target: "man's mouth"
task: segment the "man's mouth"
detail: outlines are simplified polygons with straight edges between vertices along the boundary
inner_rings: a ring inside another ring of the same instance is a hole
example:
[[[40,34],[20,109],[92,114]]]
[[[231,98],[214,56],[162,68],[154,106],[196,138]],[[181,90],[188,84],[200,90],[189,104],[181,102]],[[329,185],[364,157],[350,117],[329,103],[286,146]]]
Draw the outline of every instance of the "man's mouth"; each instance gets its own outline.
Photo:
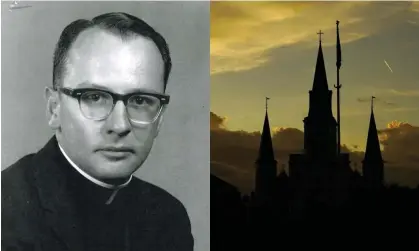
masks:
[[[128,157],[133,154],[134,154],[134,152],[131,148],[123,147],[106,147],[98,150],[99,153],[110,159],[123,159]]]

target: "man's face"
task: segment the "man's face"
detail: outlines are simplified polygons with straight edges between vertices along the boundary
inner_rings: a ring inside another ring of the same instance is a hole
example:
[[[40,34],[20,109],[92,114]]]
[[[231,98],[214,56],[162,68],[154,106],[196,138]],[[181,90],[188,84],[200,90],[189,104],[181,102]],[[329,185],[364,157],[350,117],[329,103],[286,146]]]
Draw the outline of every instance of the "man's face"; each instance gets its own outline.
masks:
[[[80,110],[78,100],[67,95],[61,94],[59,112],[59,120],[61,131],[57,137],[64,150],[73,162],[89,174],[100,179],[123,178],[129,176],[139,168],[149,154],[160,125],[161,117],[152,124],[146,125],[137,125],[130,122],[124,105],[122,101],[117,102],[111,113],[106,119],[97,121],[86,118]],[[94,88],[106,90],[119,94],[126,94],[138,91],[145,91],[157,93],[164,93],[164,63],[158,49],[152,40],[139,36],[127,41],[122,41],[119,37],[102,30],[94,28],[87,30],[80,34],[70,50],[62,86],[68,88]],[[109,151],[109,148],[120,148],[126,147],[130,151],[117,152]]]

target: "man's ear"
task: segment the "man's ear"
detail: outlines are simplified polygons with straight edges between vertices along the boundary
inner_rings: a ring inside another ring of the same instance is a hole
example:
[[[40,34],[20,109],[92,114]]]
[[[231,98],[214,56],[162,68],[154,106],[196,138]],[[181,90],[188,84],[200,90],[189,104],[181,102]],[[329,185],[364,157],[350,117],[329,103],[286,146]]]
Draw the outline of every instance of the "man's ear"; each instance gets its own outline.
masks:
[[[45,92],[44,94],[47,101],[47,108],[46,112],[48,123],[49,126],[54,130],[56,130],[60,128],[60,122],[59,113],[60,101],[58,96],[58,92],[54,91],[52,88],[48,87],[45,88]]]

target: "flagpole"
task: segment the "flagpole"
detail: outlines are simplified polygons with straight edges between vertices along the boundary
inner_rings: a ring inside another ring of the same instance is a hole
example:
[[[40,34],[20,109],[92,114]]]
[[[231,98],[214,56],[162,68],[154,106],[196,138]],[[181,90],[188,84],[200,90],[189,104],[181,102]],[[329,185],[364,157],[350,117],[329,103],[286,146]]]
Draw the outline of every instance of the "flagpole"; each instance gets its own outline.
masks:
[[[333,86],[337,89],[337,122],[338,126],[337,141],[337,152],[338,158],[339,158],[341,151],[341,130],[340,111],[340,87],[341,89],[340,80],[340,76],[339,76],[341,64],[341,48],[339,34],[339,22],[337,19],[336,23],[337,35],[337,59],[336,63],[337,71],[337,85]]]

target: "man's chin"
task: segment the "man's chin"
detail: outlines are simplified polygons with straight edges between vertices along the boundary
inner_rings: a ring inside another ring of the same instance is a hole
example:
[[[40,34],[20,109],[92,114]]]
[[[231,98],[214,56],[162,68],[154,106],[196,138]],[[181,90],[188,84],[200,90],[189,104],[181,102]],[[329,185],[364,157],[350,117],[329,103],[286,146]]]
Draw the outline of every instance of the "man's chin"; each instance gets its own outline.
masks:
[[[128,170],[109,170],[103,171],[105,170],[100,170],[97,175],[96,177],[100,180],[106,181],[107,180],[121,180],[128,179],[133,172]]]
[[[100,179],[118,179],[127,178],[133,173],[136,171],[137,167],[134,163],[133,159],[131,158],[126,159],[114,160],[110,161],[106,159],[100,158],[100,160],[96,161],[95,161],[94,165],[96,166],[95,170],[96,176]]]

